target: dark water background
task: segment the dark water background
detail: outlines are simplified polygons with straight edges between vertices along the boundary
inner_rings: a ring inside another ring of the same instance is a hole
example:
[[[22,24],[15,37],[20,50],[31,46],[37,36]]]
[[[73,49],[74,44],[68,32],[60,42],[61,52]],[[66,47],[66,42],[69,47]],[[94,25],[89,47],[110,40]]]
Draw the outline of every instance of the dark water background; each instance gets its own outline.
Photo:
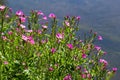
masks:
[[[98,43],[99,45],[103,47],[104,50],[108,52],[108,53],[105,58],[107,59],[110,64],[110,66],[116,67],[117,65],[118,70],[117,74],[115,76],[112,80],[120,80],[120,70],[119,72],[120,64],[120,30],[120,0],[6,0],[0,0],[0,4],[1,3],[5,4],[13,9],[13,11],[22,10],[27,14],[33,9],[34,10],[41,10],[47,15],[52,12],[56,14],[58,18],[62,19],[64,17],[62,16],[71,15],[77,16],[80,15],[81,17],[81,25],[80,27],[81,31],[86,32],[87,32],[91,29],[94,31],[98,32],[101,36],[102,35],[104,40],[103,41]]]

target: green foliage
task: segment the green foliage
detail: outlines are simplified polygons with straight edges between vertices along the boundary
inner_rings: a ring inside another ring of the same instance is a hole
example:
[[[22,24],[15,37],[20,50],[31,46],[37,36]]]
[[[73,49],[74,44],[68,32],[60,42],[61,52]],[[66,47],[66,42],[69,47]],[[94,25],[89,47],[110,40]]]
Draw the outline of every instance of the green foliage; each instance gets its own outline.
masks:
[[[1,6],[0,11],[0,79],[3,80],[105,80],[109,80],[111,75],[116,71],[116,69],[112,70],[113,71],[108,70],[107,66],[108,64],[106,60],[100,58],[104,55],[105,52],[101,49],[101,47],[95,45],[93,41],[97,40],[98,35],[95,33],[91,32],[87,35],[85,36],[84,40],[82,40],[77,36],[76,35],[77,30],[78,32],[79,24],[79,17],[65,17],[62,23],[58,25],[58,20],[54,14],[50,14],[49,17],[50,20],[47,20],[47,18],[42,12],[38,11],[31,11],[30,16],[27,16],[21,11],[16,12],[16,15],[11,13],[9,8],[5,7],[6,6]],[[101,39],[98,40],[102,40],[102,37]],[[52,21],[50,22],[47,21]],[[39,23],[42,22],[41,24]]]

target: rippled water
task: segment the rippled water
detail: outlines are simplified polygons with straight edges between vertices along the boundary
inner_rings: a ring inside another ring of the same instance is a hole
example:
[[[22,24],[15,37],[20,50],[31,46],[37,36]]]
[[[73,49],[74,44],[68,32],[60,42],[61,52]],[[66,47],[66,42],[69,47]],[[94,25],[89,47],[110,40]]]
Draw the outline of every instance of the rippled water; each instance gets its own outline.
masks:
[[[118,61],[120,60],[120,30],[119,32],[120,28],[120,0],[84,0],[8,0],[9,1],[5,2],[9,7],[13,8],[14,11],[21,10],[22,10],[27,14],[28,14],[30,10],[34,9],[41,10],[47,15],[52,12],[56,14],[59,18],[62,18],[63,16],[70,15],[80,15],[81,17],[81,30],[85,31],[89,31],[91,29],[97,32],[102,35],[103,35],[104,40],[98,44],[102,46],[103,46],[104,50],[106,50],[108,53],[106,57],[107,59],[110,63],[110,65],[115,67],[116,66],[119,68],[120,65]],[[119,80],[120,71],[118,71],[118,72],[114,79],[112,80]],[[7,0],[3,0],[4,1],[6,1]]]

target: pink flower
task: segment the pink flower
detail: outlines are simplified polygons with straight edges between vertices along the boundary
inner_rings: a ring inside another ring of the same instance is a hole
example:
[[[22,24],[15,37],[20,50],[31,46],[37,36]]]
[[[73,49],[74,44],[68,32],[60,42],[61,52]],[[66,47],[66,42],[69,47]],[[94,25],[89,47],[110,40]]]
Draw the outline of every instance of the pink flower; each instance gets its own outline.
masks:
[[[45,16],[44,15],[42,19],[44,20],[47,20],[47,17]]]
[[[57,33],[56,36],[56,38],[61,39],[65,38],[64,37],[64,33]]]
[[[77,16],[76,19],[79,20],[82,18],[79,16]]]
[[[34,39],[30,36],[28,36],[22,35],[22,39],[25,41],[30,43],[31,44],[35,44],[35,43]]]
[[[22,35],[22,39],[26,41],[28,40],[28,37],[24,35]]]
[[[66,75],[63,79],[64,80],[72,80],[72,78],[70,74]]]
[[[32,38],[30,41],[29,39],[30,44],[35,44],[35,42]]]
[[[67,21],[65,21],[65,24],[68,26],[70,26],[70,23]]]
[[[0,11],[3,11],[6,7],[7,6],[1,5],[0,7]]]
[[[20,21],[22,22],[25,22],[26,20],[26,18],[24,17],[20,17]]]
[[[39,11],[38,10],[37,15],[43,15],[45,14],[41,11]]]
[[[12,8],[9,8],[10,13],[12,13]]]
[[[87,76],[88,79],[91,79],[92,75],[91,77],[91,74],[88,73]]]
[[[7,65],[8,63],[8,61],[4,61],[4,64]]]
[[[82,41],[84,40],[79,40],[80,43],[84,42]]]
[[[22,24],[20,24],[20,27],[24,29],[25,27],[26,29],[26,26]]]
[[[102,36],[98,36],[98,40],[103,40]]]
[[[47,29],[49,27],[45,25],[42,25],[43,30],[44,29]]]
[[[35,44],[35,42],[32,36],[29,36],[28,38],[28,42],[31,44]]]
[[[66,17],[67,19],[71,17],[69,16],[68,14]]]
[[[46,43],[46,40],[41,40],[41,43],[44,43],[42,44]]]
[[[25,30],[25,31],[30,33],[34,31],[32,30]]]
[[[50,66],[49,71],[52,71],[55,70],[51,67]]]
[[[54,13],[50,13],[49,16],[49,18],[53,18],[52,19],[56,18],[56,15]]]
[[[19,9],[16,13],[17,16],[23,16],[25,14],[20,10]]]
[[[11,31],[9,31],[8,34],[10,35],[14,32]]]
[[[41,34],[43,32],[41,30],[37,30],[38,34]]]
[[[55,47],[54,49],[53,47],[51,50],[52,53],[55,53],[56,51]]]
[[[7,37],[6,36],[2,36],[3,41],[4,40],[7,40]]]
[[[81,70],[81,66],[77,66],[76,69],[77,70]]]
[[[116,72],[117,70],[116,66],[115,68],[112,68],[113,72]]]
[[[107,52],[103,52],[104,55],[108,53]]]
[[[87,55],[83,53],[82,56],[82,58],[86,58],[87,56]]]
[[[7,18],[11,17],[9,15],[5,15],[6,19]]]
[[[85,68],[84,67],[84,72],[87,73],[88,73],[87,69]]]
[[[18,28],[15,29],[17,30],[15,31],[20,32],[20,29]]]
[[[54,66],[57,67],[60,65],[56,63]]]
[[[87,77],[86,74],[81,74],[81,77],[84,79]]]
[[[101,49],[101,47],[97,46],[95,46],[95,49],[98,51],[102,50]]]
[[[106,60],[102,59],[100,59],[99,62],[104,64],[105,68],[108,64],[108,62]]]
[[[29,40],[33,39],[32,36],[27,36],[28,40]]]
[[[73,49],[73,45],[71,44],[67,44],[67,46],[69,49]]]

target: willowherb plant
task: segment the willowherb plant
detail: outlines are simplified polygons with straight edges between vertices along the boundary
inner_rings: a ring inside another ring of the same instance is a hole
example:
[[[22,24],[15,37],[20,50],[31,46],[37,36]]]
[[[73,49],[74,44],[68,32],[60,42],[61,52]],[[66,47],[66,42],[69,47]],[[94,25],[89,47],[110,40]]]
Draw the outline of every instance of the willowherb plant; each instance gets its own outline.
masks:
[[[74,17],[76,16],[70,17],[68,16],[64,17],[63,23],[60,25],[58,25],[58,21],[56,15],[52,13],[47,17],[43,12],[35,10],[30,11],[30,16],[26,16],[21,10],[17,11],[14,15],[11,11],[11,9],[5,6],[1,5],[0,8],[0,79],[3,80],[110,80],[111,76],[117,71],[117,68],[114,68],[111,70],[108,69],[108,62],[104,59],[102,59],[102,57],[106,52],[102,50],[102,48],[101,47],[94,44],[94,40],[103,40],[102,36],[98,35],[96,34],[98,33],[90,32],[88,37],[87,35],[82,41],[77,35],[76,37],[76,33],[78,30],[79,26],[80,16]],[[49,21],[48,18],[52,22],[47,22]]]

